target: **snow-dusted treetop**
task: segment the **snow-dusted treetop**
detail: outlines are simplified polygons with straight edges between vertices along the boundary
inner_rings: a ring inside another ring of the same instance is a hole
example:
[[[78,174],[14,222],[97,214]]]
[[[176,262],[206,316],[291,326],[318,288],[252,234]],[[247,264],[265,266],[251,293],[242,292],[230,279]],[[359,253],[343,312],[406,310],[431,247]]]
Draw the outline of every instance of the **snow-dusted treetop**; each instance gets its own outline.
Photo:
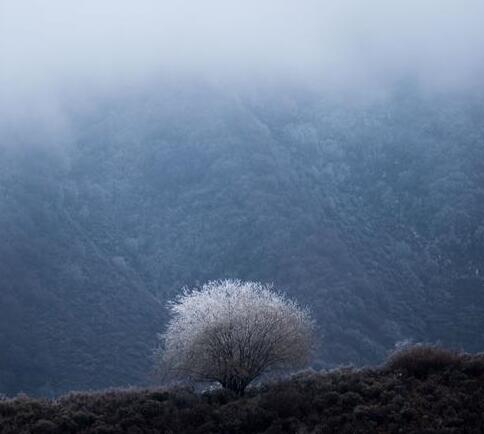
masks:
[[[264,373],[276,370],[301,367],[308,363],[311,351],[314,324],[307,309],[299,307],[295,302],[272,290],[272,286],[254,282],[244,282],[237,280],[211,281],[198,289],[191,290],[185,289],[181,295],[169,305],[172,316],[164,333],[160,335],[161,343],[158,353],[164,371],[175,377],[191,379],[197,381],[216,381],[226,388],[241,394],[250,382]]]

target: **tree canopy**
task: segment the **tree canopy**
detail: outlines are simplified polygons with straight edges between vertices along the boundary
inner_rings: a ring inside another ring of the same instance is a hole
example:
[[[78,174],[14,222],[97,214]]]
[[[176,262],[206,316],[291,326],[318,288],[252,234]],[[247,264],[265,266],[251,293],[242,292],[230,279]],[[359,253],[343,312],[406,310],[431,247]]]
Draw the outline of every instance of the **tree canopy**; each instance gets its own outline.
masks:
[[[273,291],[271,286],[255,282],[242,282],[238,280],[211,281],[192,291],[186,290],[170,305],[171,317],[166,330],[161,336],[161,345],[159,352],[163,368],[169,374],[198,381],[219,382],[223,387],[241,394],[250,382],[267,372],[284,369],[301,367],[309,362],[313,341],[313,322],[307,309],[302,308],[281,294]]]

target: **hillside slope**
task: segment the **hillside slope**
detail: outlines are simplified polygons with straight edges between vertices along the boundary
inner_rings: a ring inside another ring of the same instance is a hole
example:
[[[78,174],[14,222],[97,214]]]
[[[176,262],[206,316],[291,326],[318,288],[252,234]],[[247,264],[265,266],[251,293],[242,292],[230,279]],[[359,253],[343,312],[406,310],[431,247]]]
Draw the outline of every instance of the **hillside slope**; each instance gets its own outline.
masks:
[[[481,219],[484,214],[484,98],[479,95],[425,96],[407,85],[381,101],[334,101],[327,97],[286,90],[237,95],[210,88],[168,90],[159,88],[66,104],[66,131],[50,137],[31,128],[3,135],[0,150],[0,391],[11,395],[19,391],[51,395],[73,389],[139,384],[149,376],[151,350],[166,318],[162,305],[183,287],[225,277],[271,282],[311,308],[323,335],[314,367],[329,367],[347,363],[362,364],[379,362],[398,340],[437,341],[476,352],[484,348],[484,227]]]

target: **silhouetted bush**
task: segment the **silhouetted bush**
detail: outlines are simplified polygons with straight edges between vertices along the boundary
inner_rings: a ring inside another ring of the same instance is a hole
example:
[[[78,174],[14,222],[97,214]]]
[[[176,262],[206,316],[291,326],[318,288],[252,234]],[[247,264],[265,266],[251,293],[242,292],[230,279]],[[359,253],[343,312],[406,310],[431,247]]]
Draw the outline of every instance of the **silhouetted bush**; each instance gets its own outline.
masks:
[[[475,376],[480,376],[484,375],[484,354],[480,354],[475,356],[466,358],[463,362],[463,371],[468,374]]]
[[[37,434],[52,434],[57,432],[57,425],[51,421],[49,420],[48,420],[41,419],[36,422],[35,423],[32,428],[32,433]]]
[[[386,363],[386,367],[391,370],[406,373],[421,378],[426,377],[429,373],[442,370],[451,367],[461,366],[464,358],[463,355],[454,351],[432,345],[416,344],[418,345],[409,346],[396,351],[391,354]]]

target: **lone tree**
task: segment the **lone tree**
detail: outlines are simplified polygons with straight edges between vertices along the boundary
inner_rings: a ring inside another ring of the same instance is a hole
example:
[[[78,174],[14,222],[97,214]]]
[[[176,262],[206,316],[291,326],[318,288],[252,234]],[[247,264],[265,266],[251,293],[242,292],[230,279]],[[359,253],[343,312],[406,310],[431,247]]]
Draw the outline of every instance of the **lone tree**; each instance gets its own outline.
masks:
[[[192,291],[186,290],[174,301],[169,305],[172,316],[164,333],[160,335],[161,342],[158,351],[159,359],[164,373],[179,379],[189,379],[195,381],[218,382],[225,388],[242,395],[247,385],[264,373],[306,366],[311,352],[314,323],[307,309],[301,308],[293,301],[280,294],[273,291],[271,286],[255,282],[242,282],[238,280],[223,280],[210,282]]]

